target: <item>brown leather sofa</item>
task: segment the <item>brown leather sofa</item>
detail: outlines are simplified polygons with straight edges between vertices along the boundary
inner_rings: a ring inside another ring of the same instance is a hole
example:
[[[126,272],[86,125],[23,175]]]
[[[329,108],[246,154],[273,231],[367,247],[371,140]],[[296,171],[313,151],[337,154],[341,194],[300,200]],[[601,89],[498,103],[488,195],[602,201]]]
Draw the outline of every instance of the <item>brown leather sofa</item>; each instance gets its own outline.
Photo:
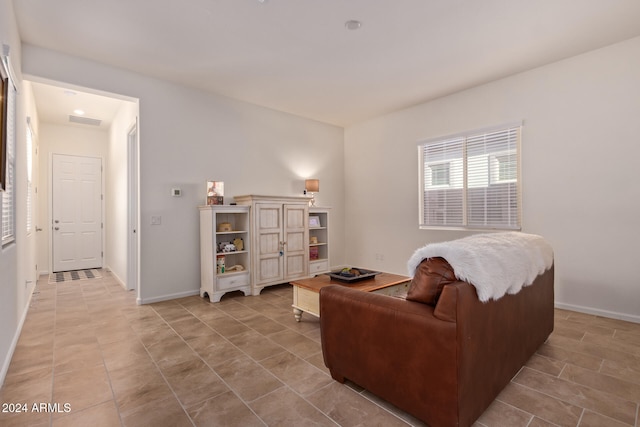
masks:
[[[442,257],[423,260],[413,279],[407,299],[357,291],[341,285],[323,287],[320,292],[320,315],[322,346],[325,363],[334,379],[342,383],[348,379],[433,427],[448,426],[471,426],[553,331],[554,317],[554,270],[553,266],[515,294],[508,294],[496,300],[480,301],[472,284],[456,280],[448,263]]]

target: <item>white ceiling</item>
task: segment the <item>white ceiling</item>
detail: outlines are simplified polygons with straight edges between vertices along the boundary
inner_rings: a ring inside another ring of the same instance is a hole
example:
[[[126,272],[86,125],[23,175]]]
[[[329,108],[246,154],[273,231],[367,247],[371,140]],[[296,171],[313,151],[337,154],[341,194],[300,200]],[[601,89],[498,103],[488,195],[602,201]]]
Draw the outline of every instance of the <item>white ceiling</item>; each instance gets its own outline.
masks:
[[[92,125],[106,131],[110,126],[118,111],[124,101],[111,97],[86,92],[78,90],[36,82],[31,82],[37,107],[39,119],[44,122],[80,127],[89,125],[70,121],[70,115],[81,119],[100,120],[100,125]],[[76,110],[82,110],[83,114],[76,112]]]
[[[640,35],[640,0],[249,0],[13,0],[22,42],[70,54],[324,122],[344,126],[395,110],[420,103],[480,84]],[[362,28],[356,31],[346,30],[345,22],[351,19],[361,20]]]

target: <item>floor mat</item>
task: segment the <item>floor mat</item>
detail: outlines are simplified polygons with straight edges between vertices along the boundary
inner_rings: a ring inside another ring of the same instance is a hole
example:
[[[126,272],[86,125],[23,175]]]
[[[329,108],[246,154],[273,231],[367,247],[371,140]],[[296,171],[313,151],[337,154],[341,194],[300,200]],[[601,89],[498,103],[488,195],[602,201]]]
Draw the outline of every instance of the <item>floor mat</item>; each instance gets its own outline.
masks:
[[[101,278],[102,276],[100,270],[96,269],[88,269],[84,270],[80,270],[70,271],[51,273],[49,276],[49,283],[58,283],[62,282],[84,280],[88,279]]]

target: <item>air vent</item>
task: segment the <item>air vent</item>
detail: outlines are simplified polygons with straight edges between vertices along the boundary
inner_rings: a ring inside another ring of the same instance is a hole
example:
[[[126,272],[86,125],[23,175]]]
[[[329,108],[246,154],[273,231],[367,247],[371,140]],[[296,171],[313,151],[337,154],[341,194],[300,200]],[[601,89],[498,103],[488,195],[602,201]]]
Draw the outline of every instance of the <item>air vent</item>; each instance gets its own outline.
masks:
[[[83,124],[95,126],[100,126],[101,124],[101,120],[71,115],[69,115],[69,122]]]

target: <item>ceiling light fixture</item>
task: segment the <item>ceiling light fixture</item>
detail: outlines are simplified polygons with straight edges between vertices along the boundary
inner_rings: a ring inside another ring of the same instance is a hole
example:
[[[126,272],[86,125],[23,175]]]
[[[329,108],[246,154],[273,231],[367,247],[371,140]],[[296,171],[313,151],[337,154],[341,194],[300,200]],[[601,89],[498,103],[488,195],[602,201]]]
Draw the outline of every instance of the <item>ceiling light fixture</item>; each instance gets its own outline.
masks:
[[[80,115],[80,116],[85,114],[86,113],[82,110],[80,109],[76,109],[72,112],[74,112],[74,114],[79,115]]]
[[[362,24],[360,21],[356,20],[349,20],[345,22],[345,27],[349,30],[357,30],[361,28]]]

